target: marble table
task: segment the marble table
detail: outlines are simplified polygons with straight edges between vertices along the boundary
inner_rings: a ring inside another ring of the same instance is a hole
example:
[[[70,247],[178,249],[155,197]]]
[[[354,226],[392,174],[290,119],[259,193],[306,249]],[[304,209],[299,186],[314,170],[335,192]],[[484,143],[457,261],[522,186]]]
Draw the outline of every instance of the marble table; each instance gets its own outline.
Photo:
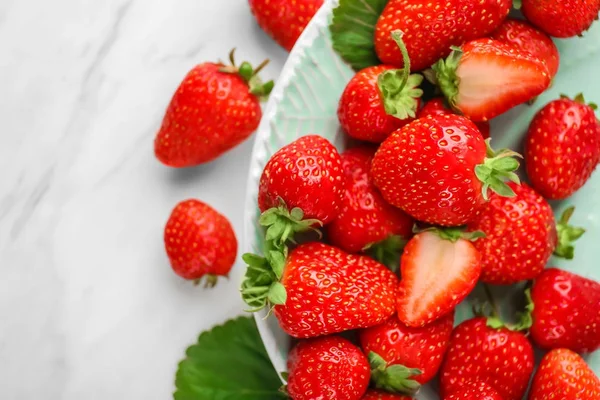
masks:
[[[262,76],[276,79],[287,55],[257,27],[245,0],[1,0],[0,5],[0,293],[0,398],[7,400],[36,399],[67,400],[170,399],[177,363],[199,332],[242,312],[243,305],[237,291],[243,265],[236,265],[229,281],[222,281],[216,290],[208,291],[185,282],[172,273],[162,243],[162,230],[172,207],[179,201],[193,196],[214,205],[231,220],[241,242],[242,210],[247,170],[253,138],[211,164],[185,170],[172,170],[160,164],[153,156],[153,139],[168,101],[182,77],[195,63],[225,58],[231,48],[238,47],[238,56],[257,63],[268,56],[272,61]]]

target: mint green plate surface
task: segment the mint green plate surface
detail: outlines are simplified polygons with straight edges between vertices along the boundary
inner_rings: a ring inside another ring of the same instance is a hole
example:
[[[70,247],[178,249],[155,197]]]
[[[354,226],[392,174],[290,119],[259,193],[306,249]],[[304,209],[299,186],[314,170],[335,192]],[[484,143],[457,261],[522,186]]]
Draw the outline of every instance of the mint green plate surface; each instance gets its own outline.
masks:
[[[257,135],[249,171],[245,213],[244,252],[261,252],[262,242],[262,231],[258,224],[259,211],[257,204],[258,182],[264,166],[272,154],[285,145],[304,135],[313,133],[321,135],[334,143],[340,151],[344,149],[345,139],[337,121],[336,112],[339,98],[347,82],[353,75],[351,68],[345,64],[333,50],[328,25],[337,0],[326,2],[313,19],[293,49],[271,96]],[[556,41],[561,55],[560,69],[552,87],[538,98],[533,106],[519,106],[492,121],[492,142],[495,148],[509,147],[517,150],[521,150],[521,141],[533,116],[542,106],[562,93],[572,96],[583,91],[588,101],[600,102],[600,80],[597,73],[600,62],[600,23],[595,23],[585,37]],[[575,205],[576,209],[572,222],[587,229],[586,234],[577,242],[575,259],[571,261],[552,259],[548,265],[556,266],[600,281],[600,172],[596,172],[584,187],[568,200],[553,205],[557,216],[566,206]],[[264,315],[256,315],[261,335],[274,365],[278,371],[284,371],[289,339],[280,329],[274,316],[263,321]],[[518,286],[509,288],[495,288],[494,295],[508,306],[523,288]],[[596,373],[600,375],[600,351],[585,357]],[[417,398],[431,400],[438,399],[432,384],[422,389]],[[470,306],[467,301],[458,308],[457,323],[470,316]],[[479,296],[477,290],[472,296]]]

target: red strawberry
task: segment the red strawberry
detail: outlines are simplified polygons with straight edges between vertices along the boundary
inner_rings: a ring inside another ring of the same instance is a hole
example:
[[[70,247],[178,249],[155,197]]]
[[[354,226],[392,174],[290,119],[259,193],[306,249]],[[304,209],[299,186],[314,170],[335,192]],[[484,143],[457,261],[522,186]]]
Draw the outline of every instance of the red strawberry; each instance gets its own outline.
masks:
[[[518,105],[533,99],[547,89],[552,81],[545,62],[534,56],[509,44],[491,39],[479,39],[470,42],[457,49],[445,60],[441,60],[432,67],[436,77],[428,75],[429,79],[437,83],[453,109],[474,121],[486,121],[499,115]]]
[[[566,349],[557,349],[551,351],[545,355],[534,377],[528,400],[543,400],[560,399],[568,400],[572,399],[577,400],[595,400],[600,399],[600,380],[580,356]]]
[[[512,190],[502,181],[506,179],[519,180],[514,172],[518,167],[518,162],[509,156],[517,154],[506,149],[495,155],[491,149],[487,149],[481,134],[475,125],[464,117],[451,114],[418,119],[395,132],[381,145],[372,162],[372,174],[374,182],[387,202],[402,209],[417,220],[444,226],[452,226],[463,225],[478,214],[486,201],[489,189],[508,196],[512,195]]]
[[[336,219],[327,226],[328,237],[331,243],[350,253],[359,252],[376,243],[381,243],[381,245],[398,243],[391,238],[396,235],[400,239],[408,239],[412,234],[413,220],[401,210],[386,203],[373,184],[370,175],[370,164],[376,149],[365,147],[348,149],[341,156],[343,169],[346,176],[346,185],[345,192],[340,213]],[[384,244],[380,242],[391,239]]]
[[[298,38],[314,15],[323,3],[323,0],[249,0],[250,8],[261,28],[280,45],[290,52]]]
[[[391,66],[382,65],[369,67],[358,72],[347,85],[340,99],[338,110],[338,117],[341,125],[348,135],[356,139],[379,143],[383,141],[389,134],[413,120],[419,107],[422,90],[418,88],[424,78],[418,74],[410,75],[410,64],[400,31],[392,33],[406,58],[406,68],[398,70]]]
[[[422,327],[449,313],[474,289],[481,272],[481,256],[472,243],[465,238],[477,239],[478,234],[474,233],[470,236],[456,229],[439,230],[431,227],[431,230],[420,233],[414,236],[407,244],[401,259],[401,281],[399,286],[397,302],[398,317],[404,324],[414,327]]]
[[[417,113],[417,118],[423,118],[428,116],[443,115],[453,114],[452,110],[449,109],[446,105],[443,98],[434,98],[425,104],[421,110]],[[475,124],[481,133],[484,139],[488,139],[490,136],[490,125],[488,121],[481,121],[479,122],[475,122]]]
[[[469,381],[478,380],[488,384],[498,392],[504,400],[521,400],[527,388],[529,380],[534,368],[534,358],[532,346],[523,333],[511,331],[506,328],[493,328],[488,326],[485,318],[479,317],[466,321],[457,326],[452,334],[448,351],[441,369],[440,381],[442,394],[449,394],[461,388]]]
[[[374,390],[369,390],[362,398],[362,400],[412,400],[412,397],[395,394]]]
[[[173,269],[178,275],[186,279],[199,281],[202,277],[206,277],[206,285],[211,287],[216,284],[218,276],[227,276],[235,261],[237,254],[237,242],[235,234],[231,225],[227,218],[208,205],[198,200],[191,199],[179,203],[173,210],[165,227],[164,236],[166,251]]]
[[[508,198],[493,193],[479,216],[468,224],[468,229],[482,231],[487,235],[476,241],[474,245],[482,255],[482,269],[481,280],[486,283],[497,284],[510,284],[525,280],[533,279],[541,273],[557,245],[557,233],[552,209],[546,200],[525,184],[508,183],[517,196]]]
[[[266,62],[255,70],[245,61],[239,68],[222,64],[206,63],[194,67],[187,75],[176,91],[167,109],[160,129],[155,138],[155,155],[163,163],[172,167],[187,167],[208,162],[218,157],[244,140],[257,128],[261,118],[260,97],[269,94],[273,86],[272,81],[260,85],[256,75]],[[233,51],[229,56],[234,64]]]
[[[522,50],[526,51],[544,61],[545,61],[551,78],[555,76],[558,70],[560,57],[558,50],[552,39],[542,32],[538,30],[524,21],[512,19],[506,19],[499,28],[490,35],[491,38],[505,43],[513,45]]]
[[[496,390],[486,383],[481,381],[477,381],[475,382],[468,382],[463,386],[444,398],[444,400],[503,400]]]
[[[367,390],[370,376],[367,358],[362,353],[360,349],[347,340],[336,336],[330,336],[303,341],[293,348],[288,357],[288,369],[289,373],[287,391],[292,400],[312,400],[316,399],[331,400],[360,400]]]
[[[261,224],[268,227],[267,239],[279,239],[283,242],[295,232],[305,230],[318,223],[327,224],[336,218],[339,213],[344,193],[345,177],[341,165],[341,159],[335,147],[324,138],[316,135],[308,135],[300,138],[277,151],[266,164],[259,182],[258,205],[263,214]]]
[[[536,115],[529,128],[525,144],[525,153],[527,173],[534,187],[544,196],[550,199],[563,199],[570,196],[586,183],[600,160],[600,126],[593,111],[597,108],[595,104],[586,105],[583,97],[580,93],[573,101],[565,97],[551,102],[541,109]]]
[[[418,389],[419,385],[429,382],[437,373],[448,345],[454,322],[454,311],[428,325],[418,328],[407,327],[394,316],[381,325],[365,329],[359,332],[360,343],[363,350],[372,361],[372,378],[379,388],[394,391],[399,391],[409,394],[414,394],[413,389]],[[420,372],[412,376],[406,376],[411,369]],[[395,380],[399,372],[405,375],[401,379]],[[374,368],[373,361],[376,360],[380,368]]]
[[[572,273],[554,268],[546,269],[535,281],[531,293],[533,308],[531,315],[533,323],[530,330],[534,342],[544,349],[565,348],[581,353],[592,352],[600,347],[600,283],[585,278]]]
[[[565,38],[581,35],[587,30],[598,17],[598,13],[600,9],[600,2],[597,0],[522,0],[522,6],[521,10],[525,16],[531,23],[539,28],[546,33],[554,37]]]
[[[498,27],[508,14],[511,7],[511,0],[484,0],[480,1],[462,0],[390,0],[378,20],[375,31],[375,49],[382,62],[400,67],[403,65],[401,54],[390,35],[393,30],[400,30],[406,33],[404,40],[409,54],[413,70],[417,71],[428,67],[440,58],[449,54],[451,45],[460,45],[467,41],[488,35]]]

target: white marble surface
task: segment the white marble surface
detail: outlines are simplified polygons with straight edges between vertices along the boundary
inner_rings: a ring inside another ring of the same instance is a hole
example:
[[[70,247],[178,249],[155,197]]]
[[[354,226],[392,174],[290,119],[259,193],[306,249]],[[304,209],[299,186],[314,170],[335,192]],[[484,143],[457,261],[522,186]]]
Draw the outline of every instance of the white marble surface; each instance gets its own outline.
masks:
[[[231,219],[241,241],[243,197],[252,139],[209,165],[183,171],[165,168],[153,158],[153,138],[171,94],[185,73],[196,63],[225,57],[230,49],[237,45],[239,56],[258,62],[267,56],[273,60],[263,76],[275,79],[287,55],[256,26],[245,0],[0,0],[0,398],[4,400],[37,399],[93,400],[98,399],[168,399],[172,395],[175,366],[200,331],[241,312],[242,306],[237,290],[242,266],[237,265],[229,282],[222,281],[217,290],[205,291],[180,280],[171,271],[162,245],[162,229],[172,207],[180,200],[194,196],[215,206]]]

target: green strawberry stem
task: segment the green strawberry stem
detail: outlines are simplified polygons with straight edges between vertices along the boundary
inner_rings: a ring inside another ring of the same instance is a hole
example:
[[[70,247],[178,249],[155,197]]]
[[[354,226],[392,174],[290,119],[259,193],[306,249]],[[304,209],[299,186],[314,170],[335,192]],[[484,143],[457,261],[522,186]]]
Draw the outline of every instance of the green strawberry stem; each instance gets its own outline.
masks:
[[[386,361],[375,352],[370,352],[368,357],[371,367],[371,379],[375,387],[384,391],[394,393],[405,394],[410,396],[414,396],[420,388],[420,384],[411,378],[422,373],[419,369],[409,368],[402,365],[394,365],[388,366]]]
[[[371,257],[387,267],[393,272],[397,272],[399,268],[400,255],[407,242],[404,238],[398,235],[391,235],[381,241],[367,245],[363,250]]]
[[[476,176],[482,183],[482,193],[485,200],[489,200],[489,192],[490,188],[494,192],[505,197],[514,197],[515,193],[506,182],[509,181],[519,184],[520,180],[518,176],[515,172],[519,167],[519,163],[514,157],[522,158],[521,155],[509,149],[502,149],[496,152],[491,147],[490,143],[491,139],[486,139],[487,154],[484,163],[476,166],[475,171]]]
[[[294,234],[299,233],[306,232],[311,230],[317,232],[321,237],[321,231],[314,226],[322,226],[321,220],[313,219],[304,219],[304,213],[300,208],[296,207],[290,210],[288,208],[284,201],[280,197],[278,206],[269,209],[262,213],[259,219],[259,223],[266,228],[265,240],[272,241],[279,248],[283,248],[288,241],[294,243]]]
[[[413,233],[417,234],[424,232],[430,232],[435,234],[441,238],[450,241],[454,243],[461,239],[471,241],[475,241],[486,236],[484,232],[478,231],[467,232],[465,226],[453,227],[442,227],[432,226],[424,228],[420,228],[416,223],[413,228]]]
[[[399,119],[415,118],[419,102],[418,99],[422,96],[423,92],[419,87],[423,79],[422,75],[416,74],[410,74],[410,59],[405,45],[402,39],[403,34],[401,30],[396,30],[391,33],[393,39],[398,45],[403,57],[404,65],[403,69],[389,70],[381,73],[378,78],[378,87],[380,91],[386,113]]]
[[[232,65],[220,67],[219,71],[224,73],[237,74],[248,84],[249,92],[259,97],[263,100],[266,99],[271,92],[274,86],[274,81],[271,80],[263,84],[257,74],[269,63],[269,59],[264,60],[257,68],[253,68],[251,64],[245,61],[238,67],[236,66],[235,53],[236,49],[234,47],[229,54],[229,60]]]
[[[586,231],[584,228],[570,225],[569,222],[576,207],[571,206],[565,210],[556,226],[558,239],[558,243],[554,253],[555,256],[571,260],[574,258],[574,247],[573,243],[583,235]]]

